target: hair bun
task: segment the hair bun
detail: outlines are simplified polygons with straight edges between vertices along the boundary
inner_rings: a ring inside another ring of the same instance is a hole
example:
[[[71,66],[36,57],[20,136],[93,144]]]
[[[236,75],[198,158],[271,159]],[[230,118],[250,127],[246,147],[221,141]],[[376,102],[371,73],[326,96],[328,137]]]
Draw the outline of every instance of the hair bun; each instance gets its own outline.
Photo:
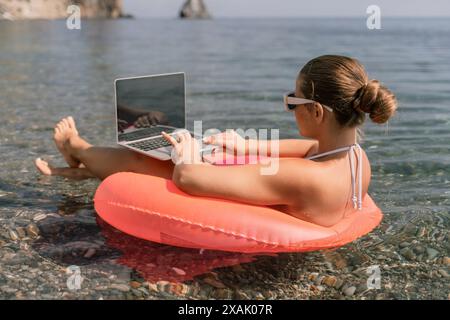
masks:
[[[353,108],[358,111],[361,112],[369,113],[371,120],[377,123],[385,123],[394,113],[397,108],[397,102],[394,94],[377,80],[371,80],[356,91],[353,103]]]

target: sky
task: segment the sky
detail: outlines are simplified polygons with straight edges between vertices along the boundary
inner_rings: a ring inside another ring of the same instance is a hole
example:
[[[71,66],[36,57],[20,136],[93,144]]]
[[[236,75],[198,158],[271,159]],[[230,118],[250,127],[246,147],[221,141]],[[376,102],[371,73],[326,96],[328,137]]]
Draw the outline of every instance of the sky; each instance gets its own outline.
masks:
[[[450,17],[450,0],[204,0],[205,3],[211,14],[215,17],[329,17],[349,17],[368,16],[365,9],[370,5],[377,5],[380,7],[382,16],[422,17],[439,16],[443,16]],[[130,13],[137,17],[175,17],[185,0],[123,0],[126,13]]]

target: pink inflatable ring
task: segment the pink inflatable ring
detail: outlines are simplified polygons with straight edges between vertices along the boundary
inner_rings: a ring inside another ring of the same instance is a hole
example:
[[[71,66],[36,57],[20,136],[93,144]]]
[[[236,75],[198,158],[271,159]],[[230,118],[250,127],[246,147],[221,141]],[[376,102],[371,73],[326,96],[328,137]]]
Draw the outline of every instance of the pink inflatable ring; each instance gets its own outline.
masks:
[[[382,219],[382,213],[368,194],[363,199],[362,210],[355,210],[349,213],[338,223],[331,227],[324,227],[304,221],[272,208],[263,206],[257,206],[214,198],[192,196],[178,189],[172,181],[157,177],[127,172],[122,172],[110,176],[101,183],[96,192],[94,200],[96,211],[103,220],[119,230],[135,237],[155,242],[182,247],[251,253],[288,252],[311,251],[342,246],[366,234],[375,228]]]

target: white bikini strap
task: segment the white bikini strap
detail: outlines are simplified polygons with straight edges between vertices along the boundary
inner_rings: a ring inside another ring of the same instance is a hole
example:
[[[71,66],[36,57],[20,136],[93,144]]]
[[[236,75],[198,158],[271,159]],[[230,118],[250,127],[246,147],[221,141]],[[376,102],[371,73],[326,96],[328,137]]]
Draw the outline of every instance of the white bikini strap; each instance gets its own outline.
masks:
[[[352,152],[354,148],[350,146],[349,153],[350,166],[351,176],[352,193],[352,197],[353,207],[356,208],[357,204],[357,198],[355,192],[355,178],[354,169],[353,156],[353,152]]]
[[[358,203],[358,207],[361,211],[362,207],[362,175],[363,159],[362,148],[361,148],[358,143],[359,155],[359,163],[358,161],[359,168],[359,194]]]
[[[351,174],[352,182],[352,196],[353,206],[354,208],[358,208],[360,211],[362,208],[362,150],[359,144],[355,143],[355,144],[351,146],[349,151],[350,153],[349,157],[350,159]],[[354,171],[353,157],[355,148],[358,148],[358,196],[356,196],[355,185],[356,187],[356,180],[355,176]]]
[[[305,158],[310,160],[314,159],[328,155],[344,151],[349,151],[350,153],[349,157],[350,159],[352,190],[352,200],[354,208],[362,209],[362,149],[357,142],[353,145],[339,148],[337,149],[322,153],[312,156]],[[354,170],[353,156],[355,148],[358,148],[358,196],[356,196],[356,180]]]
[[[345,146],[347,147],[342,147],[337,149],[322,153],[312,156],[305,158],[311,160],[317,158],[322,157],[327,155],[336,153],[349,150],[352,146]]]

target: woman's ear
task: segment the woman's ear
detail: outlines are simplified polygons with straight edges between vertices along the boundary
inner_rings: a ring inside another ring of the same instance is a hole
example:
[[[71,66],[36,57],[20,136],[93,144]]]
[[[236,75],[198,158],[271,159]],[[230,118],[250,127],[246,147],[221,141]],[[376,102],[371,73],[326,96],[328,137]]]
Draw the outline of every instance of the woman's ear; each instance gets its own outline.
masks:
[[[322,122],[323,118],[324,111],[322,106],[318,103],[314,103],[313,108],[313,115],[316,120],[318,123]]]

